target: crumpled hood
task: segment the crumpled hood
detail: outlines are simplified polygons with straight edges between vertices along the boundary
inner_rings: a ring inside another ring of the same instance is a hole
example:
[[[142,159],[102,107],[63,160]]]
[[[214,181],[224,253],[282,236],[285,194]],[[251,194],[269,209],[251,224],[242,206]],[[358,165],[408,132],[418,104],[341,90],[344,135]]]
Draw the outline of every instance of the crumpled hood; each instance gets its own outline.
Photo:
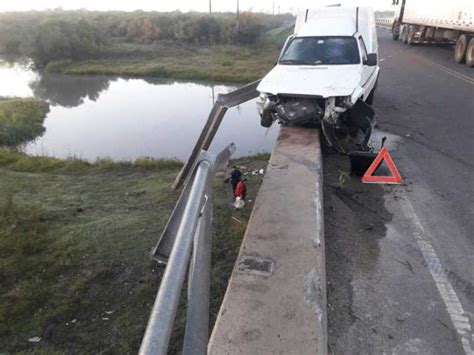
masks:
[[[351,95],[357,86],[360,85],[361,75],[359,65],[340,65],[318,66],[278,65],[263,78],[257,89],[260,92],[276,95],[281,94],[308,95],[321,96],[325,98],[336,96],[347,96]]]

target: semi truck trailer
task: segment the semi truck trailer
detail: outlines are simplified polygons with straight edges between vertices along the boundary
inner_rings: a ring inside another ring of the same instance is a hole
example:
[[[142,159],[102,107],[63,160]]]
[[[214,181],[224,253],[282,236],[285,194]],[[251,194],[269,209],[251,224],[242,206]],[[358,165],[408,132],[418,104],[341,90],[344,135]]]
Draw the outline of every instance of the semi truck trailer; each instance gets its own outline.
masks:
[[[400,40],[404,43],[409,45],[422,44],[450,44],[455,45],[454,52],[454,58],[457,63],[461,63],[465,62],[467,66],[474,67],[474,24],[473,20],[474,6],[474,0],[452,0],[448,1],[442,0],[394,0],[393,4],[397,6],[397,10],[395,16],[392,27],[392,36],[394,40]]]

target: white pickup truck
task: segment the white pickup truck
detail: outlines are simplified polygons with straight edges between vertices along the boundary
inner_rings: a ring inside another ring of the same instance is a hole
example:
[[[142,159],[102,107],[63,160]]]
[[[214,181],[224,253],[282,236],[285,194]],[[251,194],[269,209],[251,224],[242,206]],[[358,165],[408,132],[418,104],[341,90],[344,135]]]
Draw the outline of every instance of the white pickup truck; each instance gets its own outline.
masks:
[[[378,46],[374,13],[370,8],[360,7],[328,7],[313,10],[307,9],[300,12],[297,17],[294,34],[287,39],[276,65],[263,79],[257,88],[260,93],[258,105],[262,126],[268,127],[276,120],[285,125],[300,125],[321,126],[325,137],[330,146],[341,152],[347,152],[355,150],[367,150],[369,141],[375,122],[375,114],[369,105],[373,102],[379,73],[378,58]]]

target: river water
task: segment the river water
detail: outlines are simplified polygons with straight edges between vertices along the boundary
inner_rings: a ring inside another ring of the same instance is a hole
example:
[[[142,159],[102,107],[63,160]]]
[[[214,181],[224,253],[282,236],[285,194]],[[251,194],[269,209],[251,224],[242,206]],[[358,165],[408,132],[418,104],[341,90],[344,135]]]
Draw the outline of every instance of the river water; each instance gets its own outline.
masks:
[[[159,158],[177,158],[183,160],[187,159],[198,136],[219,93],[226,93],[236,88],[235,86],[216,83],[190,82],[151,78],[135,79],[106,76],[41,75],[30,69],[27,63],[10,63],[0,60],[0,96],[10,96],[23,97],[33,96],[50,102],[50,111],[44,122],[46,130],[42,136],[22,147],[25,152],[32,155],[47,155],[61,158],[76,157],[92,161],[98,158],[111,158],[115,160],[131,160],[144,156]],[[228,111],[210,150],[218,152],[233,141],[237,147],[235,157],[270,151],[278,131],[276,125],[268,130],[260,126],[255,102],[251,101]]]

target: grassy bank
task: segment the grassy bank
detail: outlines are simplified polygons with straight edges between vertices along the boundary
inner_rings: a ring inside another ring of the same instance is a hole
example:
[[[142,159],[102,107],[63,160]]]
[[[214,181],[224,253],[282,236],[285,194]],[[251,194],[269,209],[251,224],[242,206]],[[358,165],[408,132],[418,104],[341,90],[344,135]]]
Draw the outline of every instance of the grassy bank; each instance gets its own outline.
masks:
[[[140,158],[134,161],[114,161],[110,159],[99,159],[92,163],[81,159],[73,158],[65,159],[43,156],[29,156],[23,153],[11,150],[0,148],[0,167],[6,168],[13,171],[19,172],[72,173],[78,173],[86,171],[98,171],[115,170],[119,169],[124,170],[160,170],[179,169],[182,165],[181,161],[170,159],[155,159],[146,157]]]
[[[170,187],[180,167],[176,161],[153,161],[149,159],[133,163],[117,163],[102,161],[92,164],[76,160],[63,161],[46,158],[28,157],[22,154],[0,151],[0,342],[2,352],[34,351],[41,353],[136,353],[139,346],[163,271],[151,262],[149,254],[163,228],[177,198],[177,194]],[[218,311],[252,206],[237,212],[232,209],[229,188],[218,178],[215,183],[215,233],[213,241],[212,284],[212,319]],[[268,155],[236,161],[248,170],[265,167]],[[261,175],[249,176],[249,197],[253,201],[261,181]],[[179,349],[178,336],[183,332],[183,312],[182,308],[171,347],[174,352]],[[42,338],[39,343],[29,342],[34,337]]]
[[[9,98],[0,100],[0,146],[15,146],[33,139],[40,135],[44,132],[43,122],[49,110],[48,104],[33,98]]]
[[[66,11],[60,9],[44,12],[18,12],[0,14],[0,50],[31,58],[37,67],[52,72],[83,74],[149,75],[182,79],[199,79],[243,82],[260,78],[276,59],[279,49],[290,32],[295,20],[291,14],[273,15],[243,11],[237,15],[232,13],[217,13],[209,14],[196,12],[182,13],[178,11],[165,13],[155,12],[120,12]]]
[[[112,53],[101,59],[78,61],[53,61],[46,66],[45,71],[51,73],[76,74],[90,74],[95,75],[99,74],[137,76],[148,76],[192,80],[207,80],[233,82],[248,82],[260,79],[272,68],[278,56],[279,50],[276,45],[265,45],[265,48],[257,48],[233,46],[211,46],[213,47],[169,44],[165,45],[127,45],[123,44],[114,48]]]

